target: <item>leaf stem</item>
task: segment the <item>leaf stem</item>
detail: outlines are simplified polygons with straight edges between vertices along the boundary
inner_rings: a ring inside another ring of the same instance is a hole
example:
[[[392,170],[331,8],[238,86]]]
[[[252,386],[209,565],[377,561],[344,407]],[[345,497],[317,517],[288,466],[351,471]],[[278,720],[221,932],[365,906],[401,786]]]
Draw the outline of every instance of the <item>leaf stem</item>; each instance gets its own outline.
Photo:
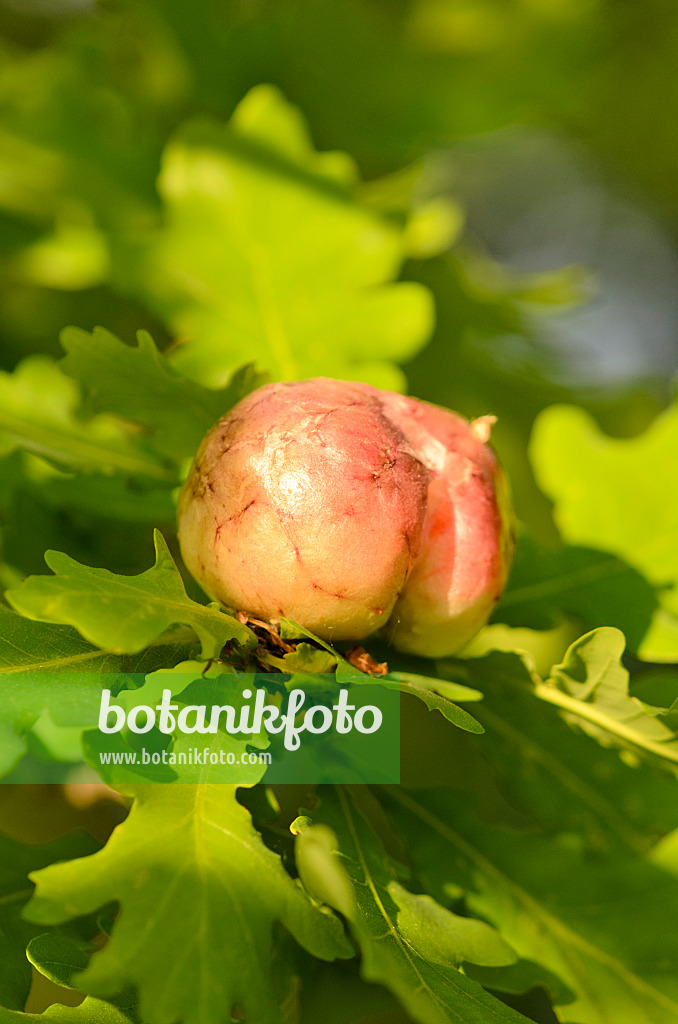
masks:
[[[669,750],[661,743],[641,737],[637,732],[623,723],[613,719],[598,710],[592,705],[581,701],[565,693],[548,683],[540,683],[535,685],[535,693],[541,699],[586,720],[615,735],[635,746],[648,751],[663,759],[678,764],[678,751]]]

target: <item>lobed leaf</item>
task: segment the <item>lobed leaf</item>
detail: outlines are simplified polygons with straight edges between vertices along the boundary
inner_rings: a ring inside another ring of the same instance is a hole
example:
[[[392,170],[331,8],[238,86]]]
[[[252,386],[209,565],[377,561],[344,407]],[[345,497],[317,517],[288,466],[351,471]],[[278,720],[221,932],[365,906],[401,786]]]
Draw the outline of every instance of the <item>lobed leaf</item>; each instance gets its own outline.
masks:
[[[247,812],[236,800],[235,786],[134,786],[124,791],[136,799],[128,819],[118,828],[102,851],[88,858],[51,866],[33,875],[37,890],[26,912],[29,919],[40,924],[54,923],[86,914],[114,900],[122,906],[107,947],[93,958],[87,971],[74,979],[80,988],[108,999],[132,983],[138,988],[142,1018],[150,1024],[226,1024],[234,1007],[250,1024],[269,1024],[278,1017],[269,971],[273,923],[279,920],[305,949],[322,960],[352,955],[338,918],[312,901],[285,871],[278,857],[265,847]]]
[[[141,439],[136,438],[118,422],[109,416],[82,417],[78,415],[80,396],[75,383],[61,373],[57,366],[44,356],[28,356],[11,375],[0,371],[0,452],[17,447],[23,448],[63,468],[84,472],[120,473],[133,477],[149,478],[157,482],[176,482],[176,471],[171,469],[164,460],[147,448]]]
[[[60,987],[74,989],[75,985],[74,978],[87,967],[93,953],[97,951],[97,946],[71,935],[67,936],[56,932],[40,933],[28,943],[26,951],[27,959],[41,975]],[[92,1020],[92,1024],[114,1022],[139,1021],[137,1001],[133,991],[127,991],[112,1002],[102,1002],[87,996],[83,1003],[82,1021]],[[52,1009],[57,1017],[64,1008],[57,1005],[48,1008],[47,1012]]]
[[[26,958],[26,944],[42,929],[24,920],[21,912],[31,896],[33,887],[28,877],[31,872],[44,867],[56,860],[72,857],[74,865],[79,858],[96,850],[96,843],[84,835],[75,834],[45,845],[24,845],[0,835],[0,906],[2,910],[2,925],[0,929],[0,1004],[11,1009],[22,1010],[31,988],[31,967]]]
[[[400,692],[414,695],[425,704],[429,711],[435,710],[440,712],[444,718],[459,728],[470,733],[479,734],[483,732],[483,726],[464,709],[460,708],[454,701],[481,701],[483,697],[481,692],[456,683],[405,672],[398,672],[384,678],[384,686],[393,678]]]
[[[336,798],[325,789],[312,827],[301,832],[297,840],[297,860],[302,879],[309,890],[341,912],[348,920],[362,953],[361,975],[368,981],[383,983],[395,994],[409,1015],[422,1024],[518,1024],[525,1019],[490,995],[458,969],[464,961],[493,966],[514,963],[516,956],[495,930],[477,919],[457,916],[427,896],[414,894],[402,886],[370,823],[345,789],[338,789]]]
[[[551,834],[560,832],[577,837],[577,842],[597,853],[615,848],[644,856],[660,836],[678,826],[678,810],[675,800],[675,780],[670,773],[653,771],[626,747],[621,758],[613,734],[598,732],[601,743],[592,743],[590,735],[579,727],[582,719],[541,698],[534,688],[541,685],[518,652],[497,652],[440,668],[484,688],[485,699],[474,711],[486,730],[482,743],[461,735],[447,754],[445,782],[452,788],[472,792],[482,815],[499,826],[530,831],[537,828]],[[678,686],[674,675],[673,690]]]
[[[44,559],[54,572],[54,577],[32,576],[6,594],[6,598],[20,614],[37,620],[72,625],[91,643],[117,653],[136,653],[151,643],[176,622],[188,625],[195,631],[201,643],[203,656],[207,659],[218,656],[226,642],[235,640],[244,646],[251,646],[255,639],[250,630],[231,616],[222,612],[216,604],[201,605],[188,598],[180,575],[162,535],[155,530],[156,563],[152,568],[136,576],[118,576],[106,570],[81,565],[62,552],[48,552]]]
[[[169,144],[164,155],[159,190],[167,208],[168,224],[148,255],[146,289],[152,303],[184,342],[173,351],[172,362],[192,379],[220,388],[230,367],[250,358],[254,350],[264,368],[277,378],[292,379],[318,374],[363,379],[380,386],[402,388],[402,374],[394,364],[415,354],[432,328],[432,306],[428,290],[416,283],[391,284],[405,256],[407,244],[403,227],[358,202],[352,193],[350,162],[343,154],[316,154],[300,115],[272,86],[257,86],[241,102],[227,126],[203,120],[187,123]]]
[[[234,373],[226,386],[217,389],[205,387],[180,375],[159,351],[147,331],[137,332],[137,347],[126,345],[104,328],[98,327],[91,333],[70,326],[61,333],[61,342],[67,353],[60,364],[63,371],[80,383],[95,411],[113,413],[143,425],[151,431],[154,449],[176,461],[193,456],[206,432],[243,397],[266,381],[266,376],[255,371],[250,363]]]
[[[92,954],[98,948],[89,942],[73,940],[57,933],[43,932],[31,939],[26,949],[26,958],[42,975],[55,984],[63,987],[74,988],[73,976],[87,967]]]
[[[514,827],[499,829],[483,820],[474,801],[459,792],[438,790],[414,794],[393,786],[383,792],[395,829],[408,836],[413,864],[431,894],[440,900],[463,897],[468,908],[495,926],[520,957],[539,965],[556,978],[549,989],[561,1019],[590,1024],[668,1024],[678,1021],[678,945],[672,923],[678,908],[678,882],[666,872],[635,855],[615,851],[605,854],[582,847],[575,833],[551,834],[545,831],[517,832]],[[491,970],[485,969],[480,976],[490,985]]]
[[[217,732],[200,736],[200,749],[211,754],[236,755],[234,766],[227,763],[191,764],[188,756],[184,765],[103,764],[99,756],[102,751],[109,752],[116,746],[116,753],[136,754],[140,745],[149,750],[157,742],[159,751],[168,744],[168,738],[154,731],[140,737],[128,732],[110,737],[93,730],[84,735],[83,744],[87,760],[108,785],[115,786],[148,782],[167,783],[255,785],[261,778],[266,766],[245,764],[240,759],[249,746],[261,751],[270,745],[264,728],[258,733],[239,737],[220,728]],[[227,703],[239,710],[246,703],[236,674],[224,674],[223,666],[218,664],[206,670],[204,663],[186,661],[169,670],[163,669],[148,675],[143,685],[136,689],[127,689],[117,694],[116,703],[128,712],[137,705],[157,706],[165,689],[171,690],[172,702],[181,707],[200,705],[211,706]],[[171,751],[177,755],[189,755],[195,746],[196,738],[194,734],[176,731],[172,736]]]
[[[54,1021],[60,1024],[131,1024],[136,1024],[136,1018],[129,1015],[121,1009],[107,1002],[88,997],[79,1005],[75,1007],[55,1003],[47,1008],[43,1013],[37,1014],[13,1011],[0,1006],[0,1024],[44,1024],[44,1020]]]
[[[102,688],[117,689],[124,685],[136,685],[129,674],[149,672],[180,659],[194,644],[192,631],[165,636],[135,657],[123,657],[108,650],[98,649],[86,642],[73,628],[29,620],[0,605],[0,691],[2,702],[2,716],[0,720],[0,777],[11,771],[27,750],[25,736],[41,717],[47,714],[54,726],[66,729],[76,726],[83,730],[97,726]]]
[[[636,651],[643,660],[669,662],[678,660],[678,545],[674,542],[678,532],[678,503],[675,492],[675,468],[678,445],[678,405],[659,416],[645,433],[628,441],[604,436],[586,411],[572,406],[552,406],[542,412],[536,421],[531,444],[531,458],[538,483],[555,504],[554,515],[562,536],[568,543],[611,552],[643,575],[654,588],[658,606]]]
[[[292,621],[282,618],[281,623],[281,634],[283,638],[298,639],[301,635],[312,640],[330,654],[336,662],[336,676],[339,683],[343,681],[355,683],[360,681],[361,675],[366,683],[381,685],[414,695],[419,699],[431,710],[437,710],[449,721],[461,729],[475,733],[482,733],[482,726],[467,712],[458,706],[453,701],[476,701],[482,699],[482,692],[460,684],[406,672],[396,672],[385,675],[371,676],[358,670],[328,643]]]
[[[678,765],[678,732],[675,714],[657,709],[651,710],[639,700],[629,694],[629,675],[621,661],[625,646],[624,634],[614,628],[603,627],[582,637],[570,646],[562,663],[553,668],[550,679],[536,688],[537,695],[575,717],[579,725],[597,738],[631,747],[660,759],[675,770]],[[674,698],[678,702],[678,678]]]
[[[661,699],[668,706],[661,706],[652,695],[651,678],[644,683],[649,699],[643,700],[629,691],[629,674],[622,662],[625,644],[624,634],[612,627],[602,627],[582,636],[569,646],[561,663],[552,667],[549,678],[544,682],[533,672],[529,657],[520,652],[495,652],[483,658],[473,658],[463,662],[440,662],[441,671],[474,683],[485,691],[492,704],[486,699],[476,712],[482,723],[493,721],[492,733],[511,728],[496,710],[498,706],[504,719],[511,718],[511,705],[506,703],[506,695],[523,707],[523,716],[536,716],[544,736],[550,729],[548,719],[529,707],[532,695],[557,708],[566,720],[606,746],[624,747],[626,759],[636,763],[638,755],[643,755],[675,773],[678,762],[678,673],[666,674],[661,687]],[[575,741],[565,735],[562,742],[566,745]],[[582,751],[578,756],[585,756],[585,748],[576,747]],[[607,778],[610,768],[601,769]]]

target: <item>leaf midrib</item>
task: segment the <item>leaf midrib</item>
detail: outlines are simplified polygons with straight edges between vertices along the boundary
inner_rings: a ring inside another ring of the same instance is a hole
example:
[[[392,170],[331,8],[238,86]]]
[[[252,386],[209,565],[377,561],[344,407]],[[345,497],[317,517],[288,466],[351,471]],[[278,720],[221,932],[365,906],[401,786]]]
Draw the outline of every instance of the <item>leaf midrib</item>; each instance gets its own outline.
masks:
[[[645,737],[621,721],[600,710],[596,705],[586,701],[582,701],[560,690],[550,682],[535,685],[535,693],[541,699],[590,722],[606,731],[639,748],[647,751],[664,760],[678,764],[678,742],[675,737],[667,740],[665,744]],[[674,744],[676,749],[670,749]]]
[[[77,566],[81,569],[89,570],[88,575],[92,578],[101,582],[101,587],[92,590],[76,589],[71,586],[65,592],[68,596],[81,600],[91,600],[92,593],[103,593],[104,597],[111,595],[106,586],[112,584],[117,588],[130,591],[134,596],[135,600],[146,604],[150,602],[161,608],[181,609],[183,615],[189,614],[198,619],[205,617],[213,621],[233,621],[240,627],[247,629],[232,616],[227,613],[193,601],[185,594],[177,599],[156,594],[146,588],[144,579],[141,586],[136,586],[126,577],[110,573],[111,580],[92,571],[93,567],[85,566]],[[70,575],[66,572],[56,572],[54,576],[32,577],[34,579],[44,580],[51,584],[64,579],[81,585],[77,575]],[[113,600],[124,600],[125,597],[113,594]],[[142,581],[146,573],[131,578]],[[147,572],[151,573],[159,566],[155,565]],[[63,625],[76,625],[69,621]],[[40,619],[37,621],[54,621]]]
[[[557,936],[566,946],[559,945],[561,955],[566,962],[572,962],[567,949],[568,945],[579,953],[596,961],[610,970],[629,986],[645,997],[650,997],[656,1005],[669,1010],[678,1018],[678,1003],[666,996],[627,968],[620,962],[584,938],[548,911],[536,900],[505,874],[482,853],[426,808],[402,792],[401,788],[389,787],[389,795],[460,851],[468,860],[514,895],[515,899],[525,907],[529,914],[541,922],[543,932],[552,937]],[[585,977],[581,987],[592,1001],[598,1002],[597,991],[589,986],[589,978]]]
[[[46,669],[63,665],[75,664],[88,660],[112,657],[120,657],[120,653],[109,649],[94,649],[75,655],[60,656],[49,660],[11,666],[0,666],[0,674],[18,674]],[[186,631],[182,636],[182,631],[176,630],[170,634],[164,633],[156,638],[143,649],[147,650],[154,647],[160,647],[172,642],[177,642],[194,639],[194,632],[191,628],[190,636]],[[18,652],[23,650],[13,644],[12,645]]]
[[[364,856],[359,838],[355,828],[349,804],[342,787],[338,785],[337,790],[342,808],[359,860],[367,885],[379,910],[387,925],[388,933],[373,940],[378,941],[390,935],[407,960],[415,976],[419,981],[420,988],[440,1009],[447,1018],[453,1012],[461,1024],[465,1024],[463,1018],[459,1016],[454,1008],[434,991],[413,960],[413,956],[423,959],[421,955],[401,934],[393,924],[385,908]],[[463,991],[464,998],[478,1002],[470,992]],[[435,964],[425,961],[431,970],[435,970],[437,974],[441,973]],[[443,975],[444,984],[454,985],[452,979]],[[486,1005],[479,1003],[483,1013],[487,1013],[489,1009]]]

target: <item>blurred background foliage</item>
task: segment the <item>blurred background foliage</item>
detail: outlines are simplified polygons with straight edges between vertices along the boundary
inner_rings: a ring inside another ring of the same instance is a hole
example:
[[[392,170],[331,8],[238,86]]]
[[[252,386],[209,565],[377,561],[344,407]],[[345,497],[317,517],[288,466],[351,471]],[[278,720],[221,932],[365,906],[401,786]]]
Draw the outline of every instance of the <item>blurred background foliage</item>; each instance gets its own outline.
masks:
[[[674,661],[678,647],[678,572],[675,505],[665,487],[678,436],[676,411],[643,433],[672,399],[678,356],[678,102],[678,6],[671,0],[162,0],[0,0],[0,590],[44,569],[44,549],[57,548],[88,564],[136,574],[152,564],[152,525],[161,527],[175,554],[173,494],[188,453],[155,448],[143,425],[171,426],[172,396],[194,387],[169,376],[148,339],[121,357],[111,336],[68,332],[60,345],[62,329],[104,327],[130,345],[146,329],[175,368],[198,384],[220,389],[246,360],[280,379],[324,373],[401,389],[472,416],[497,414],[493,440],[510,475],[523,541],[498,621],[480,635],[471,654],[526,646],[544,674],[583,627],[620,625],[631,653],[649,661]],[[74,809],[74,796],[23,787],[0,793],[3,828],[32,843],[81,825],[102,840],[125,814],[120,804],[96,792]],[[403,763],[419,771],[425,745],[451,754],[447,726],[422,715]],[[649,669],[635,683],[650,705],[672,704],[676,677]],[[329,968],[307,996],[309,1020],[342,1007]],[[135,433],[128,419],[148,380],[156,384],[152,414]],[[29,738],[34,751],[57,746],[44,722]],[[657,800],[631,793],[639,808],[674,808],[663,788]],[[594,429],[587,412],[608,435],[639,440],[621,448]],[[57,455],[80,453],[71,465],[45,450],[51,434]],[[579,408],[548,411],[532,429],[541,410],[562,402]],[[573,746],[578,766],[590,763],[590,753]],[[550,1010],[532,1007],[536,1019],[555,1020]],[[522,720],[538,730],[542,721],[530,712]],[[108,385],[106,360],[118,366]]]
[[[246,357],[280,378],[327,372],[403,389],[471,415],[498,414],[495,442],[511,474],[519,516],[542,543],[556,539],[547,502],[534,483],[526,451],[534,416],[552,402],[575,402],[592,412],[606,432],[632,437],[669,401],[677,361],[678,259],[676,254],[678,147],[675,62],[678,8],[668,0],[357,0],[0,0],[0,366],[10,372],[28,353],[59,357],[62,327],[104,325],[129,343],[145,327],[185,374],[216,387]],[[245,263],[261,242],[275,269],[274,283],[294,343],[288,352],[267,344],[278,328],[253,322],[262,312],[228,306],[229,289],[241,296]],[[17,572],[39,571],[45,545],[61,547],[52,515],[24,493],[3,530]],[[91,559],[97,548],[96,530],[67,514],[59,522],[74,555]],[[238,212],[244,203],[253,214],[247,228],[257,245],[239,251]],[[252,94],[225,135],[223,127],[247,92],[262,82],[278,88]],[[116,568],[139,564],[129,529]],[[324,319],[306,312],[308,294],[323,297]],[[11,490],[12,466],[2,464],[5,495]],[[26,516],[33,522],[33,540],[20,539]],[[139,545],[149,545],[146,521],[139,528]]]

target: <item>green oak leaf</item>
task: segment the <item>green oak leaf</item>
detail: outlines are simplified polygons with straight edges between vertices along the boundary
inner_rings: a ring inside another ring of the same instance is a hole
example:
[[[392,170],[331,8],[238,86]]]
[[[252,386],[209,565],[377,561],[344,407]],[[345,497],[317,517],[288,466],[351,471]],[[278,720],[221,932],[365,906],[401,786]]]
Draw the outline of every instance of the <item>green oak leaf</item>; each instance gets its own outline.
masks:
[[[248,92],[226,126],[205,120],[186,123],[166,148],[158,187],[167,209],[167,225],[148,254],[146,287],[150,300],[178,336],[188,339],[172,352],[172,363],[192,378],[212,387],[222,386],[231,367],[257,353],[258,361],[277,378],[292,379],[319,374],[366,380],[381,387],[403,388],[403,375],[395,364],[414,355],[429,336],[433,317],[430,293],[417,282],[394,283],[408,246],[403,226],[355,199],[349,160],[341,154],[316,154],[300,115],[272,86],[261,85]]]
[[[95,411],[113,413],[138,423],[151,431],[154,448],[177,461],[194,455],[203,437],[216,421],[244,396],[265,382],[266,376],[256,372],[250,363],[234,373],[226,386],[218,389],[207,388],[181,376],[158,350],[147,331],[138,331],[136,347],[125,344],[104,328],[98,327],[91,333],[70,326],[61,333],[61,342],[67,354],[59,365],[64,372],[78,381]]]
[[[669,676],[666,681],[671,692],[665,696],[668,707],[656,707],[629,692],[629,674],[622,663],[625,645],[625,635],[613,627],[600,627],[569,645],[560,664],[553,667],[547,680],[543,681],[537,676],[525,655],[518,652],[496,652],[483,658],[470,658],[464,662],[455,663],[452,659],[440,663],[440,670],[492,693],[501,686],[518,694],[531,693],[558,709],[566,720],[604,744],[622,746],[631,758],[642,755],[675,772],[678,765],[678,717],[672,705],[678,701],[678,676]],[[493,715],[485,703],[478,708],[477,715],[481,722]]]
[[[205,784],[214,783],[235,783],[239,785],[251,786],[260,780],[265,770],[265,764],[241,764],[240,759],[249,748],[255,748],[250,752],[255,753],[268,747],[269,741],[265,731],[240,738],[220,729],[215,733],[201,738],[201,746],[217,756],[234,754],[240,763],[233,765],[196,765],[178,766],[177,771],[180,782]],[[230,704],[238,710],[247,703],[234,677],[221,675],[214,678],[202,678],[194,681],[182,691],[178,699],[179,706],[203,705],[210,706]],[[195,744],[196,736],[187,734],[177,734],[173,748],[176,754],[189,751]]]
[[[442,679],[438,679],[405,672],[398,672],[384,678],[384,685],[393,684],[392,679],[401,692],[414,695],[425,704],[429,711],[439,711],[450,723],[467,732],[478,734],[483,733],[483,728],[476,718],[453,702],[460,701],[476,702],[483,699],[482,693],[478,690]]]
[[[523,960],[535,963],[554,976],[554,984],[547,984],[560,1019],[590,1024],[672,1024],[678,1021],[678,944],[673,923],[678,912],[678,880],[638,855],[617,849],[605,853],[583,845],[577,833],[530,829],[526,833],[486,823],[478,811],[477,802],[463,792],[441,789],[409,793],[402,788],[390,787],[381,791],[397,833],[407,836],[412,864],[430,894],[438,900],[463,898],[468,909],[493,925]],[[484,981],[492,972],[481,972]]]
[[[77,859],[93,852],[98,847],[95,842],[83,834],[73,834],[67,837],[45,845],[24,845],[0,835],[0,1004],[15,1010],[23,1009],[31,986],[31,968],[26,956],[26,945],[41,929],[23,919],[22,912],[31,895],[33,887],[28,877],[30,873],[61,859],[75,858],[72,863],[77,863]]]
[[[269,740],[263,728],[259,734],[249,735],[243,738],[228,733],[220,728],[216,733],[201,737],[201,747],[217,755],[235,754],[239,763],[232,765],[192,765],[180,766],[176,769],[181,782],[206,784],[213,783],[235,783],[239,785],[250,786],[259,781],[265,772],[266,764],[241,764],[240,759],[250,747],[252,754],[269,747]],[[210,706],[229,704],[238,710],[247,703],[234,676],[216,675],[215,678],[204,677],[193,681],[181,693],[178,699],[179,706],[203,705]],[[173,749],[179,755],[195,746],[195,735],[177,734]]]
[[[189,625],[200,639],[203,656],[207,659],[218,656],[225,643],[232,640],[249,647],[256,639],[249,629],[231,616],[222,612],[216,604],[201,605],[188,598],[181,577],[162,535],[155,530],[156,564],[137,576],[116,575],[105,569],[83,566],[64,553],[48,552],[44,558],[55,576],[31,576],[16,588],[6,592],[6,598],[22,615],[41,621],[69,624],[77,628],[85,639],[98,646],[119,653],[135,653],[152,643],[168,628],[177,623]]]
[[[285,673],[312,673],[327,674],[333,672],[337,664],[337,656],[326,650],[321,650],[310,644],[301,642],[294,651],[285,653],[281,658],[266,652],[261,656],[265,663],[278,668]]]
[[[465,965],[466,974],[494,992],[518,995],[528,993],[536,989],[542,989],[549,997],[552,1004],[567,1004],[572,994],[556,975],[532,961],[521,959],[514,964],[500,967],[489,967],[470,964]]]
[[[324,789],[320,809],[313,814],[316,824],[301,831],[296,841],[297,861],[302,880],[313,894],[336,908],[347,918],[362,952],[362,975],[365,980],[386,985],[397,997],[411,1017],[422,1024],[519,1024],[524,1018],[494,998],[458,969],[465,960],[490,967],[514,963],[516,956],[495,930],[479,920],[455,915],[428,896],[415,894],[403,887],[372,826],[346,790],[338,788],[336,797]]]
[[[47,1008],[42,1014],[36,1014],[13,1011],[0,1006],[0,1024],[44,1024],[45,1020],[58,1022],[58,1024],[136,1024],[137,1018],[109,1003],[88,996],[80,1005],[73,1007],[56,1003]]]
[[[172,664],[193,647],[196,641],[191,630],[176,631],[163,637],[138,655],[123,657],[110,651],[95,648],[70,627],[38,622],[23,617],[0,604],[0,690],[2,705],[0,720],[0,778],[8,773],[26,752],[26,735],[46,713],[57,728],[67,731],[77,725],[81,730],[96,726],[102,688],[118,689],[121,685],[130,685],[131,674],[151,672],[163,665]]]
[[[417,696],[430,710],[437,710],[449,721],[461,729],[475,733],[482,733],[482,726],[467,712],[456,705],[453,701],[476,701],[482,699],[482,693],[469,687],[442,679],[437,679],[407,672],[396,672],[380,676],[371,676],[358,670],[328,643],[292,621],[282,617],[280,627],[282,637],[288,639],[297,639],[302,636],[309,638],[330,654],[336,662],[336,675],[338,683],[345,682],[357,683],[361,681],[374,685],[381,685]]]
[[[44,976],[57,985],[73,989],[73,975],[82,971],[88,966],[92,953],[96,951],[97,947],[83,940],[78,941],[56,933],[44,932],[31,939],[26,949],[26,956],[29,962]]]
[[[55,984],[64,988],[76,989],[74,979],[77,974],[87,968],[93,953],[97,951],[98,947],[76,936],[70,935],[66,936],[57,932],[46,932],[36,936],[27,944],[26,957],[39,973]],[[133,990],[128,990],[112,1003],[100,1003],[90,997],[84,1001],[90,1010],[94,1022],[98,1021],[97,1010],[101,1013],[103,1021],[116,1021],[129,1018],[138,1022],[137,1001]]]
[[[26,738],[31,729],[47,715],[59,734],[70,733],[70,728],[75,727],[80,731],[97,726],[102,687],[106,685],[104,677],[97,673],[85,671],[77,674],[32,672],[1,677],[2,721],[0,725],[0,778],[11,771],[27,751]]]
[[[23,448],[65,469],[87,472],[121,473],[131,477],[149,478],[157,482],[176,482],[176,472],[148,448],[117,420],[105,415],[84,418],[79,415],[81,400],[76,383],[63,375],[57,366],[45,356],[35,355],[26,358],[12,374],[0,372],[0,452],[17,447]]]
[[[251,763],[243,757],[251,746],[253,754],[268,747],[269,741],[265,731],[240,737],[226,732],[222,718],[218,732],[211,734],[183,733],[177,730],[169,738],[156,730],[140,735],[126,730],[118,734],[104,735],[95,729],[85,734],[83,744],[87,760],[108,785],[115,786],[148,782],[171,782],[201,784],[232,784],[251,786],[260,780],[266,768],[264,763]],[[235,673],[225,674],[222,666],[215,664],[207,670],[199,662],[184,662],[169,670],[161,670],[148,675],[143,685],[136,689],[127,688],[117,694],[114,702],[128,713],[134,706],[145,705],[154,708],[160,703],[164,689],[170,690],[172,703],[179,707],[232,705],[239,711],[246,702],[242,692],[242,682]],[[217,755],[218,764],[192,764],[187,756],[185,765],[129,763],[128,758],[137,757],[140,748],[150,750],[154,744],[161,757],[163,748],[175,755],[188,755],[197,745],[201,752]],[[121,763],[102,763],[100,753],[113,751],[124,756]],[[231,754],[237,758],[234,764],[222,763],[222,752],[225,760]],[[248,675],[247,682],[251,684],[254,676]]]
[[[674,770],[678,770],[678,722],[675,714],[658,708],[652,709],[629,693],[629,675],[621,661],[625,645],[624,634],[611,627],[603,627],[586,634],[570,646],[562,663],[553,667],[550,679],[536,687],[537,696],[561,708],[568,716],[573,716],[579,726],[603,742],[614,742],[658,759]],[[678,702],[678,690],[674,699]]]
[[[0,675],[4,687],[5,677],[29,671],[118,671],[122,660],[111,652],[95,648],[70,627],[41,623],[25,618],[0,603]]]
[[[90,729],[82,735],[82,746],[85,760],[107,785],[118,788],[129,785],[150,784],[169,784],[177,781],[177,773],[173,768],[165,764],[144,764],[140,751],[142,747],[148,754],[159,753],[162,757],[162,751],[166,745],[166,738],[154,730],[143,735],[144,743],[140,743],[138,737],[128,731],[107,735],[102,734],[98,729]],[[207,746],[201,742],[200,747]]]
[[[558,705],[539,698],[535,688],[541,685],[518,652],[494,652],[484,657],[465,660],[442,669],[454,675],[463,670],[463,678],[483,688],[486,699],[474,710],[486,733],[481,744],[470,736],[458,736],[446,753],[445,782],[450,788],[472,792],[480,813],[495,824],[529,832],[537,827],[549,833],[566,832],[597,853],[615,847],[644,856],[659,837],[678,825],[675,795],[675,779],[671,773],[654,770],[636,756],[640,747],[627,745],[621,758],[613,733],[601,732],[603,743],[592,743],[590,735],[578,726],[582,719],[569,712],[563,713]],[[628,697],[625,678],[619,692],[628,709],[637,715],[643,706]],[[644,699],[656,698],[648,683],[643,690]],[[674,694],[678,691],[678,679],[674,673],[671,686]]]
[[[279,858],[265,846],[253,827],[247,810],[237,802],[235,786],[133,786],[124,792],[136,798],[128,819],[117,829],[104,849],[90,858],[50,866],[32,876],[38,888],[25,914],[34,923],[51,924],[85,914],[115,900],[122,907],[107,947],[94,957],[85,973],[74,978],[79,988],[108,999],[132,984],[138,988],[141,1016],[149,1024],[227,1024],[233,1007],[251,1024],[268,1024],[277,1019],[269,972],[273,923],[279,920],[305,950],[324,961],[353,955],[338,918],[311,899],[285,871]]]
[[[339,682],[346,680],[357,681],[362,675],[365,680],[372,683],[373,679],[354,667],[328,642],[318,637],[306,628],[291,620],[281,617],[280,622],[280,635],[283,639],[299,641],[302,637],[311,641],[332,657],[336,665],[336,675]]]
[[[678,503],[674,491],[678,465],[678,405],[659,416],[645,433],[629,440],[604,436],[588,413],[574,406],[552,406],[543,411],[536,421],[531,443],[531,458],[538,484],[555,503],[554,515],[561,534],[568,543],[602,550],[615,555],[643,575],[655,590],[658,607],[636,652],[645,660],[671,662],[678,659]]]
[[[495,622],[484,627],[463,650],[464,661],[480,658],[489,653],[496,651],[519,654],[530,669],[540,676],[548,675],[554,663],[561,659],[568,645],[581,635],[581,627],[570,619],[564,618],[557,625],[550,629],[530,628],[526,626],[510,626],[503,622]]]

